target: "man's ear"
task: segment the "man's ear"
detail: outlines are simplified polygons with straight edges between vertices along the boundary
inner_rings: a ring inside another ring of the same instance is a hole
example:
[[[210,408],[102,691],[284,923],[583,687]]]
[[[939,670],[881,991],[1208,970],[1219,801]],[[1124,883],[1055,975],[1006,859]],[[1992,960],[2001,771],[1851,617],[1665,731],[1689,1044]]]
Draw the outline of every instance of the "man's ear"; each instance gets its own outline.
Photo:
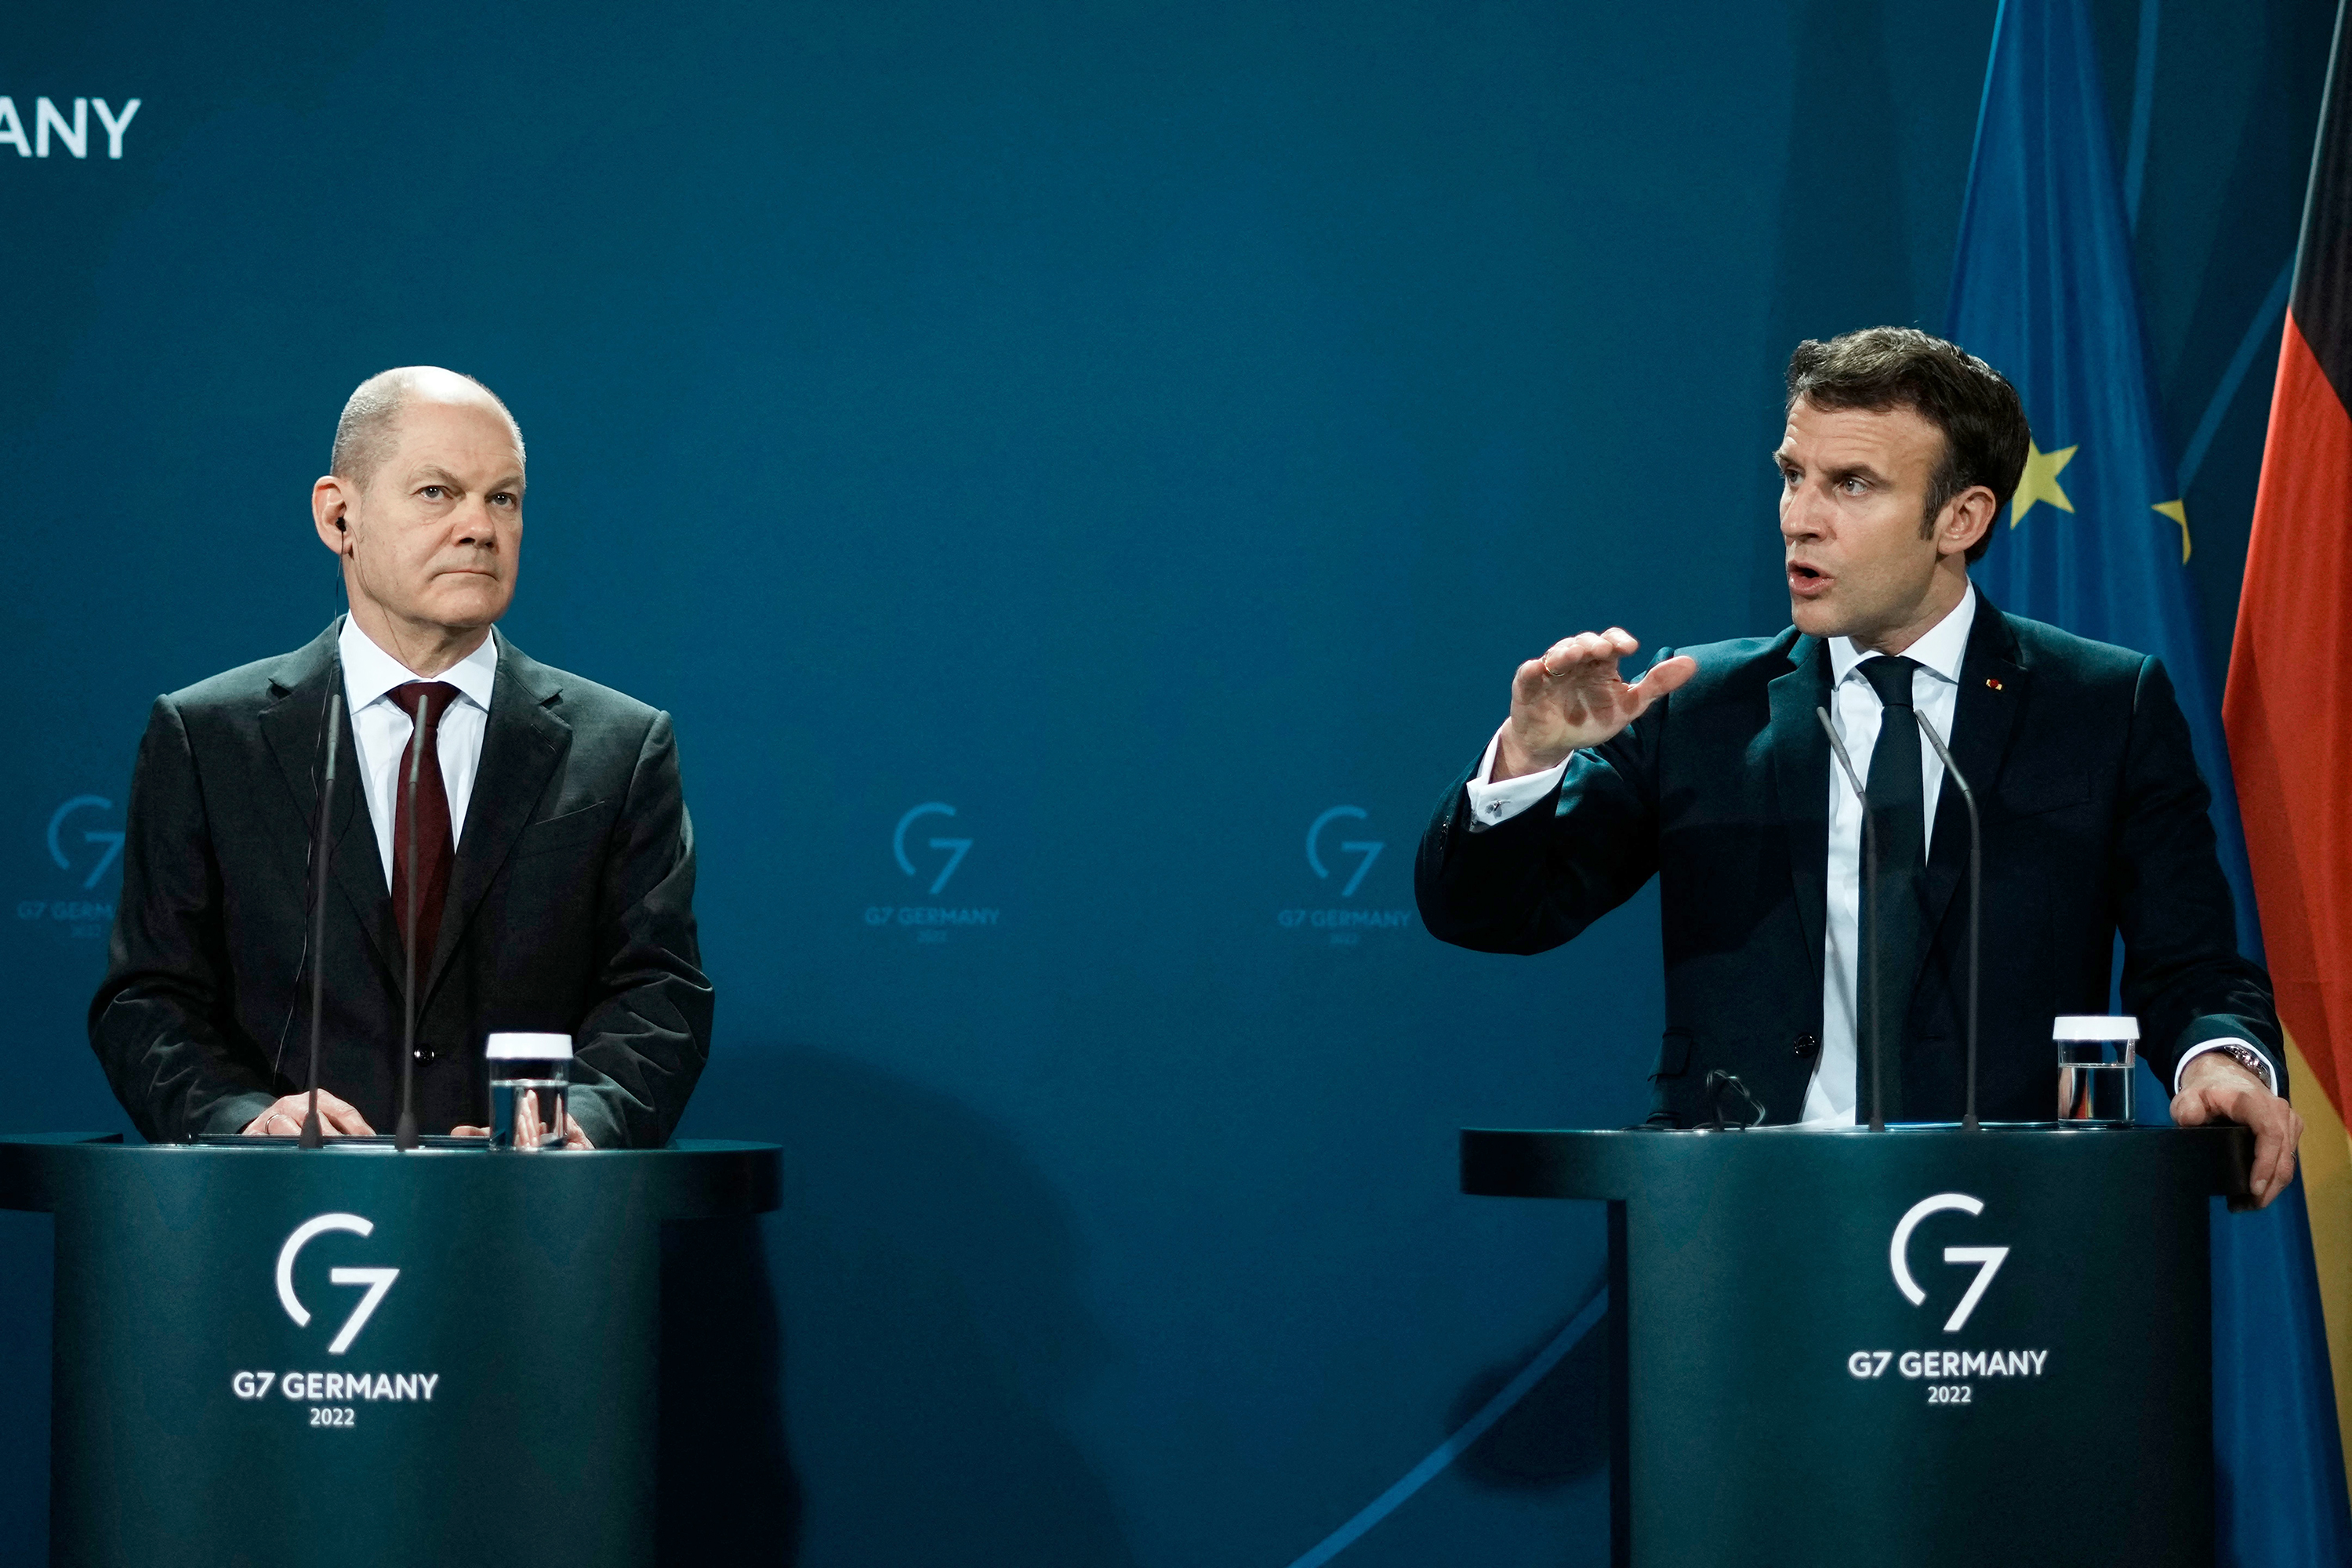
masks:
[[[1971,486],[1946,505],[1935,533],[1939,555],[1962,555],[1988,533],[1997,519],[2000,504],[1989,486]]]
[[[348,481],[333,475],[325,475],[315,480],[311,500],[315,529],[322,543],[339,556],[349,554],[352,542],[348,527],[348,511],[357,494]]]

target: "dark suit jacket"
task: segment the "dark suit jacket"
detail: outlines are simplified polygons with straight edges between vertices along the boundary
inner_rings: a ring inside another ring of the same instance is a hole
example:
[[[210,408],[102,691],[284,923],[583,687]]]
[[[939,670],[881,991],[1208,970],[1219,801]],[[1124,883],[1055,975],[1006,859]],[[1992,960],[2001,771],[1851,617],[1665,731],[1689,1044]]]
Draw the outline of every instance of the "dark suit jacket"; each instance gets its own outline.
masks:
[[[382,1132],[397,1121],[404,952],[345,717],[330,816],[332,847],[323,955],[309,952],[307,863],[328,696],[340,679],[337,624],[303,649],[220,675],[155,702],[137,762],[109,972],[90,1008],[90,1040],[116,1093],[144,1137],[161,1142],[239,1130],[277,1097],[304,1087],[310,1024],[308,963],[322,957],[325,994],[320,1085],[350,1101]],[[611,689],[536,663],[502,639],[480,762],[456,856],[436,953],[420,968],[415,1100],[421,1131],[486,1121],[485,1036],[493,1031],[551,1031],[575,1037],[572,1111],[598,1147],[659,1146],[667,1141],[707,1058],[714,994],[700,968],[692,904],[695,858],[669,716]]]
[[[1822,1007],[1830,748],[1814,713],[1831,698],[1827,645],[1791,628],[1778,637],[1687,648],[1699,672],[1611,742],[1573,757],[1555,799],[1486,830],[1471,833],[1465,777],[1445,796],[1420,847],[1415,888],[1423,921],[1441,939],[1486,952],[1532,953],[1559,945],[1659,876],[1666,984],[1664,1031],[1654,1070],[1654,1121],[1686,1126],[1698,1119],[1708,1069],[1735,1071],[1767,1105],[1771,1121],[1796,1121],[1818,1057]],[[2262,1047],[2284,1089],[2284,1059],[2267,976],[2236,952],[2232,910],[2185,721],[2159,661],[1999,612],[1980,598],[1962,666],[1950,746],[1982,812],[1984,881],[1979,1114],[1989,1120],[2050,1120],[2056,1108],[2053,1016],[2108,1011],[2114,934],[2126,940],[2122,1003],[2142,1021],[2142,1051],[2167,1084],[2181,1052],[2199,1040],[2236,1035]],[[1969,828],[1964,800],[1948,778],[1939,794],[1925,882],[1932,949],[1915,973],[1888,977],[1890,1050],[1901,996],[1903,1100],[1887,1112],[1915,1121],[1958,1120],[1964,1101]],[[1863,1104],[1868,1105],[1867,1035],[1859,1046]]]

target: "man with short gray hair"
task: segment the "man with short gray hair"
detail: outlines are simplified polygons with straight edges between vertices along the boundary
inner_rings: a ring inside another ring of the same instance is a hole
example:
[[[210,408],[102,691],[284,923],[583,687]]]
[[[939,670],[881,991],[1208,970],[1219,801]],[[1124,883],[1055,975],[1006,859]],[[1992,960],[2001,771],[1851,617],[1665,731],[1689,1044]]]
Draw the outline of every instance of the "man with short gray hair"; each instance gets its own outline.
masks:
[[[415,1000],[415,1106],[421,1131],[479,1134],[488,1121],[485,1038],[495,1031],[556,1033],[574,1038],[570,1146],[651,1147],[667,1142],[707,1058],[713,1005],[692,915],[695,854],[668,714],[535,661],[492,631],[514,594],[522,535],[524,442],[507,407],[478,380],[434,367],[401,367],[369,378],[349,398],[310,503],[318,539],[339,556],[351,611],[303,649],[232,670],[156,700],[136,765],[110,969],[89,1012],[91,1044],[141,1134],[159,1142],[221,1133],[295,1135],[307,1106],[307,975],[315,963],[325,976],[319,1108],[329,1135],[388,1131],[398,1110],[412,895]],[[331,851],[321,951],[311,951],[308,868],[329,744],[343,760],[324,805]],[[329,734],[330,694],[345,697],[339,733]]]

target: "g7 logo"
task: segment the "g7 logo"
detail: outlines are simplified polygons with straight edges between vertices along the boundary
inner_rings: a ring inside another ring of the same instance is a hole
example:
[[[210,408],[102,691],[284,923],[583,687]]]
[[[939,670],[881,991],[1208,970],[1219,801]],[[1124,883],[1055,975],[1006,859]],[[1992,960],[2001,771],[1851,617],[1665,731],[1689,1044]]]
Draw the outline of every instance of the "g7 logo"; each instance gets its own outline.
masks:
[[[61,843],[60,831],[68,816],[85,807],[111,810],[110,801],[94,795],[82,795],[68,800],[58,808],[48,822],[46,835],[47,850],[58,868],[71,870],[71,863]],[[92,889],[121,855],[125,838],[123,830],[85,830],[81,836],[83,843],[105,845],[107,848],[82,883],[84,889]]]
[[[1327,810],[1315,818],[1306,836],[1306,853],[1308,865],[1318,879],[1327,879],[1331,875],[1318,854],[1318,839],[1326,826],[1338,818],[1368,819],[1368,814],[1364,809],[1351,805],[1338,805]],[[1362,858],[1341,889],[1341,898],[1352,897],[1384,847],[1384,841],[1370,840],[1342,841],[1339,847],[1344,852],[1360,854]]]
[[[904,873],[912,878],[919,873],[907,853],[906,839],[909,826],[923,816],[934,815],[954,817],[956,809],[948,804],[933,802],[917,805],[900,818],[894,832],[892,845],[895,858]],[[929,895],[935,896],[940,893],[972,845],[971,838],[934,837],[929,840],[929,847],[951,851],[945,864],[929,889]]]
[[[1904,1215],[1894,1231],[1889,1255],[1894,1279],[1907,1300],[1916,1307],[1925,1302],[1927,1293],[1915,1280],[1908,1267],[1907,1249],[1913,1231],[1921,1221],[1938,1212],[1958,1211],[1976,1217],[1985,1206],[1975,1197],[1953,1192],[1921,1199]],[[1946,1333],[1958,1332],[1969,1320],[2009,1254],[2008,1247],[1947,1247],[1942,1256],[1947,1263],[1979,1265],[1979,1271],[1943,1327]]]
[[[298,1327],[307,1327],[312,1317],[294,1291],[292,1276],[296,1259],[303,1247],[319,1235],[331,1231],[350,1232],[363,1237],[373,1234],[372,1221],[346,1213],[331,1213],[313,1217],[296,1228],[283,1244],[276,1264],[276,1288],[281,1305]],[[338,1267],[330,1271],[330,1281],[338,1285],[363,1285],[369,1289],[327,1349],[330,1355],[342,1355],[362,1331],[399,1274],[398,1268]]]

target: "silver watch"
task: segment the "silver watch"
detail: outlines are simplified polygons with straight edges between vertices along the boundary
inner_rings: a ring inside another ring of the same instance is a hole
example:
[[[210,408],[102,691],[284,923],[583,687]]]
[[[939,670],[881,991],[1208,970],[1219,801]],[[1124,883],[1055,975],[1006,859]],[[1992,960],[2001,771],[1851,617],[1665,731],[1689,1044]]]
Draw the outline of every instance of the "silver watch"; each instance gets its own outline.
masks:
[[[2275,1094],[2277,1089],[2270,1064],[2260,1053],[2247,1046],[2232,1042],[2223,1042],[2209,1048],[2228,1056],[2259,1078],[2266,1088]]]

